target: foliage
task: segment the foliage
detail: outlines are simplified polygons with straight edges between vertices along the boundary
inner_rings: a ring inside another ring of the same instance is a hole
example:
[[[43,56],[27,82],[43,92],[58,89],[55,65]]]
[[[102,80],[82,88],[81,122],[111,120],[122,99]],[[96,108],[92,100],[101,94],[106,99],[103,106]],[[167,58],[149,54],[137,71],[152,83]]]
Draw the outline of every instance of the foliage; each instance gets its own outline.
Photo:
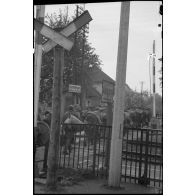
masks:
[[[98,56],[95,52],[95,48],[89,43],[87,33],[83,36],[84,27],[78,31],[68,38],[73,41],[74,45],[71,51],[65,51],[64,58],[64,67],[63,80],[66,88],[69,83],[74,84],[81,83],[81,69],[82,61],[84,59],[83,68],[84,70],[90,66],[96,66],[100,69],[101,61]],[[43,56],[41,71],[40,94],[40,102],[46,101],[50,107],[51,105],[52,92],[53,76],[53,70],[54,62],[53,49],[47,53],[44,53]],[[50,15],[46,15],[45,20],[45,24],[49,25],[49,26],[58,30],[65,27],[72,20],[74,20],[75,16],[71,18],[68,17],[68,6],[64,12],[60,9],[58,14],[54,13]],[[43,43],[45,43],[48,39],[44,38]],[[83,45],[84,41],[84,54],[82,49]],[[82,55],[84,58],[82,59]],[[86,31],[86,25],[85,28]]]
[[[125,94],[125,110],[130,110],[135,108],[139,108],[149,110],[150,113],[152,113],[153,103],[153,96],[149,96],[151,95],[146,91],[143,91],[142,96],[140,95],[142,94],[134,91],[132,91],[130,92]],[[155,95],[156,105],[156,113],[160,114],[162,117],[162,96],[161,96],[158,94]]]

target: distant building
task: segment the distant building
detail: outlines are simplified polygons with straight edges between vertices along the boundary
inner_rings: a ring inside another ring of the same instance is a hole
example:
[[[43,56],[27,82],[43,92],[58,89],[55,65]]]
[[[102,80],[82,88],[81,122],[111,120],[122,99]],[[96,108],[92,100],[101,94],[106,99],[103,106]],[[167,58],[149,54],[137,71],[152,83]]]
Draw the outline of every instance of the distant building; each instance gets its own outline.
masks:
[[[86,72],[86,74],[88,78],[87,80],[88,82],[86,93],[86,106],[96,107],[97,106],[101,105],[105,105],[105,103],[102,103],[102,81],[104,80],[113,83],[115,86],[115,81],[109,76],[100,69],[97,67],[96,66],[89,68]],[[125,91],[128,92],[126,93],[131,92],[131,90],[127,84],[125,86]]]
[[[87,70],[86,69],[84,74],[85,84],[85,91],[84,89],[85,95],[85,107],[89,107],[94,108],[100,106],[104,106],[107,104],[102,102],[102,81],[104,80],[112,83],[115,84],[115,81],[109,76],[105,73],[99,68],[95,66],[91,67],[90,66]],[[74,94],[66,92],[65,95],[65,110],[67,110],[67,109],[70,104],[74,104],[74,100],[73,95]],[[128,93],[132,91],[126,83],[125,88],[126,93]],[[77,104],[80,104],[80,99],[81,98],[77,98]],[[79,93],[78,96],[79,97]]]

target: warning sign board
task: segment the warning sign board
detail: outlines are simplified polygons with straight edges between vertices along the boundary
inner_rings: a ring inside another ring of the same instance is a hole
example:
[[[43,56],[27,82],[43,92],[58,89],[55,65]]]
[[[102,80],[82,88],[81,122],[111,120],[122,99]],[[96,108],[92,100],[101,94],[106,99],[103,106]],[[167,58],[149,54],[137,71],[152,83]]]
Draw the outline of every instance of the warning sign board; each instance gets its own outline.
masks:
[[[114,92],[114,83],[106,81],[107,80],[103,80],[102,83],[102,102],[113,102]]]
[[[69,90],[67,91],[74,93],[81,93],[81,86],[79,85],[75,85],[69,84]]]

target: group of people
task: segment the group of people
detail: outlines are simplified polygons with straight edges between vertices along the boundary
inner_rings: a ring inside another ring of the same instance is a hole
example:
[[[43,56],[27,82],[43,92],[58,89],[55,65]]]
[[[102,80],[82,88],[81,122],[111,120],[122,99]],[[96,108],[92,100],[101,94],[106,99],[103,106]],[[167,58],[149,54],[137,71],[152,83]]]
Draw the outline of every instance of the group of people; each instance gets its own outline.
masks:
[[[92,110],[89,108],[88,108],[85,110],[81,110],[81,109],[80,105],[76,104],[74,105],[69,105],[68,110],[64,113],[62,118],[61,123],[65,123],[63,122],[71,115],[75,116],[76,117],[80,120],[84,122],[86,119],[89,123],[93,123],[93,124],[97,122],[97,124],[101,124],[103,122],[102,119],[101,115],[101,111],[99,107],[97,107],[93,110]],[[46,122],[51,128],[51,119],[52,115],[50,111],[45,111],[42,118],[42,121]],[[41,121],[41,118],[39,114],[38,117],[38,121]],[[93,121],[98,120],[95,122]],[[88,119],[90,120],[87,120]]]

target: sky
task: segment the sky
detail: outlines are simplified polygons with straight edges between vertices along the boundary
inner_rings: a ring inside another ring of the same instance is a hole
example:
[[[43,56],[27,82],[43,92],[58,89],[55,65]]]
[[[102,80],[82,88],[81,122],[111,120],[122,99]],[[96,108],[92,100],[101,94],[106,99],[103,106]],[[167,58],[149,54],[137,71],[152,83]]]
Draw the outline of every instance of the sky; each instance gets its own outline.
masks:
[[[161,67],[161,63],[158,59],[162,57],[162,49],[161,28],[157,27],[160,22],[162,25],[162,18],[159,12],[159,6],[161,3],[161,1],[140,1],[134,2],[134,1],[130,3],[129,33],[128,42],[127,66],[126,77],[126,82],[130,88],[139,92],[141,91],[141,81],[143,81],[143,90],[146,90],[150,91],[149,62],[148,57],[150,52],[152,54],[152,49],[153,39],[156,43],[156,92],[162,95],[162,90],[160,87],[159,77],[160,77],[159,71]],[[93,20],[89,23],[89,41],[95,49],[96,54],[99,55],[103,65],[101,66],[103,71],[115,80],[116,76],[117,57],[118,47],[119,30],[120,14],[121,2],[110,2],[108,3],[91,3],[85,4],[85,9],[88,10]],[[65,7],[68,5],[69,13],[70,17],[75,14],[75,10],[76,6],[75,4],[62,4],[60,5],[46,5],[45,10],[45,14],[58,13],[60,9],[65,10]],[[150,65],[150,69],[152,72],[152,62]]]

